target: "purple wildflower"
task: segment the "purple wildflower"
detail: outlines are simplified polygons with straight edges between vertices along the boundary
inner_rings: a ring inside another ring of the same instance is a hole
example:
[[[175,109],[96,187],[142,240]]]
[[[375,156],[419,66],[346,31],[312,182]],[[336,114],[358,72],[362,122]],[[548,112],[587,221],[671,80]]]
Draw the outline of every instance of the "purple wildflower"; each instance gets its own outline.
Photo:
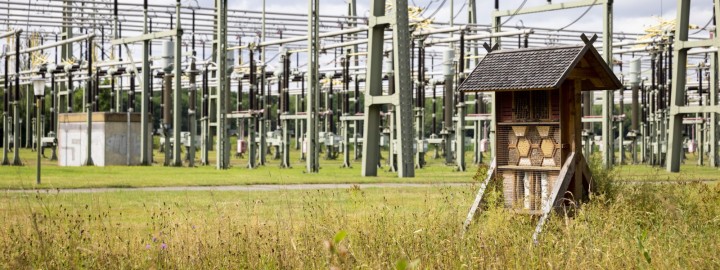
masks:
[[[146,249],[150,249],[151,247],[150,243],[149,245],[148,243],[146,246]]]
[[[162,243],[160,247],[162,248],[160,249],[164,249],[163,250],[167,248],[167,245],[164,243]]]

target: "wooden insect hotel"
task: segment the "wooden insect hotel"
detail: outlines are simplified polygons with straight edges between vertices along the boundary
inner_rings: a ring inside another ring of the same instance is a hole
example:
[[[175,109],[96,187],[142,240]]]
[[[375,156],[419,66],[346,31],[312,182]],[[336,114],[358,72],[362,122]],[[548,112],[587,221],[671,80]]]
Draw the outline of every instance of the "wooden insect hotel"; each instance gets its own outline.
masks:
[[[581,129],[581,91],[617,89],[623,86],[592,44],[596,38],[589,40],[583,35],[584,43],[580,45],[492,51],[488,53],[459,88],[462,93],[477,92],[494,92],[495,156],[487,177],[480,190],[466,222],[467,226],[481,201],[486,185],[493,179],[501,180],[506,207],[519,212],[545,216],[555,206],[559,206],[565,197],[575,200],[588,196],[592,184],[592,177],[582,153]]]

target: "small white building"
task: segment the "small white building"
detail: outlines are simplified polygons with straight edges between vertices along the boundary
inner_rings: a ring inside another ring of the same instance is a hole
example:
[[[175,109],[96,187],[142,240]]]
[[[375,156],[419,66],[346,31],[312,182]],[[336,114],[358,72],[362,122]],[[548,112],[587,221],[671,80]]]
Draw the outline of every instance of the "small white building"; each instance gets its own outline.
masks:
[[[124,113],[94,112],[92,116],[92,134],[91,138],[92,144],[91,154],[95,166],[128,165],[128,160],[130,165],[139,165],[141,148],[140,133],[140,113],[134,113],[128,114]],[[58,115],[58,160],[60,166],[83,166],[87,158],[86,154],[87,144],[87,113],[66,113]]]

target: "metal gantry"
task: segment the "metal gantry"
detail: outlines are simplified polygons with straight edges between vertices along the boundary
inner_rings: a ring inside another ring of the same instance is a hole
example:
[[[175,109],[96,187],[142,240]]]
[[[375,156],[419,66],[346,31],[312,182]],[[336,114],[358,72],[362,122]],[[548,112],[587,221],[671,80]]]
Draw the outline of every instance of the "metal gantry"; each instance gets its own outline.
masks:
[[[675,30],[674,50],[670,50],[673,54],[672,78],[674,78],[671,89],[668,134],[668,145],[666,169],[671,172],[679,172],[684,153],[682,147],[683,116],[690,114],[709,114],[712,140],[710,142],[710,149],[711,163],[715,163],[717,155],[715,151],[717,143],[714,139],[717,132],[717,115],[720,111],[717,105],[717,68],[713,65],[711,70],[712,78],[710,89],[710,104],[701,104],[689,107],[687,100],[687,79],[688,51],[693,48],[704,47],[720,47],[720,41],[715,34],[713,38],[697,41],[689,41],[690,0],[677,0],[677,22]],[[720,14],[720,1],[714,0],[714,14]],[[717,64],[717,50],[711,53],[711,62]],[[702,79],[698,85],[702,88]]]
[[[90,131],[93,113],[106,110],[140,115],[139,146],[139,165],[153,164],[153,131],[157,125],[167,135],[162,140],[167,166],[195,165],[195,149],[200,146],[200,165],[210,165],[210,151],[216,151],[216,169],[228,169],[233,162],[230,153],[248,151],[248,168],[268,165],[271,151],[282,167],[289,168],[293,140],[306,163],[306,172],[319,172],[321,151],[332,160],[342,154],[342,167],[351,167],[354,160],[363,159],[362,175],[377,175],[383,154],[387,153],[388,169],[402,177],[410,177],[430,158],[443,158],[449,168],[465,171],[465,148],[473,144],[473,164],[483,163],[484,142],[493,141],[494,103],[484,109],[492,93],[467,96],[454,91],[468,74],[467,69],[484,57],[480,44],[487,40],[501,48],[573,44],[578,30],[503,26],[502,18],[573,8],[603,7],[603,31],[584,31],[600,35],[602,55],[626,81],[626,88],[597,95],[583,93],[583,141],[586,157],[596,151],[594,145],[600,144],[604,164],[645,163],[677,171],[686,152],[699,153],[698,163],[717,166],[717,43],[687,33],[688,24],[679,19],[675,29],[647,38],[637,34],[615,35],[612,30],[613,0],[579,0],[501,11],[497,0],[490,24],[478,24],[475,1],[468,2],[468,23],[434,21],[428,26],[418,23],[424,18],[410,18],[406,1],[397,1],[386,7],[386,1],[372,0],[371,17],[357,16],[355,1],[349,1],[347,15],[320,14],[318,0],[309,0],[308,14],[264,10],[253,11],[228,9],[226,0],[215,0],[215,7],[189,6],[177,1],[172,6],[144,2],[142,12],[135,12],[130,3],[81,0],[49,2],[44,11],[63,19],[41,18],[31,21],[13,10],[30,11],[38,8],[19,1],[0,6],[0,12],[8,10],[7,28],[26,26],[34,29],[7,31],[2,38],[15,37],[9,47],[23,53],[32,46],[21,46],[34,32],[45,38],[58,37],[61,51],[41,66],[54,68],[50,75],[50,119],[38,119],[30,113],[22,113],[21,107],[31,106],[29,81],[36,72],[20,57],[4,54],[3,164],[19,164],[19,147],[32,147],[33,128],[50,144],[57,135],[58,116],[82,108]],[[151,56],[152,49],[171,44],[162,56]],[[73,103],[73,95],[83,88],[82,107]],[[165,117],[155,117],[154,104],[162,104]],[[632,117],[624,117],[624,104],[631,104]],[[697,72],[697,82],[687,80],[688,70]],[[106,94],[110,94],[110,107],[100,109]],[[592,107],[603,107],[602,115],[592,116]],[[153,92],[163,90],[161,101],[153,100]],[[238,148],[230,140],[232,134],[238,134]],[[426,156],[428,146],[435,148],[435,156]],[[88,163],[92,163],[91,147],[86,147]],[[201,91],[200,108],[196,113],[196,98]],[[139,106],[134,105],[135,95],[140,93]],[[131,145],[131,131],[128,127],[127,145]],[[102,22],[110,20],[112,27],[105,28]],[[432,120],[433,128],[426,128],[426,120]],[[440,131],[435,127],[441,112]],[[487,149],[494,155],[495,144]],[[690,5],[681,0],[681,9]],[[31,125],[50,121],[50,125]],[[424,103],[431,98],[432,108]],[[188,152],[184,160],[183,145]]]

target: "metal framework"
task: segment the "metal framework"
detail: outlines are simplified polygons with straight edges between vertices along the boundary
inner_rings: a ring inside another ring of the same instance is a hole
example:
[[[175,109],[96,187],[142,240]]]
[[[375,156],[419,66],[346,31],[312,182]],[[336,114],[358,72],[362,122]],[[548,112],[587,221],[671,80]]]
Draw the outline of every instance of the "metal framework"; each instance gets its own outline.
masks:
[[[40,47],[56,57],[44,65],[61,67],[50,77],[52,111],[47,121],[13,108],[32,105],[33,101],[18,93],[28,92],[33,70],[11,52],[4,54],[3,146],[13,144],[13,149],[3,147],[3,164],[20,164],[18,149],[32,146],[33,121],[50,122],[49,128],[39,124],[43,140],[57,136],[57,115],[78,109],[72,98],[78,85],[86,87],[82,112],[96,113],[103,93],[111,93],[111,112],[140,112],[140,165],[153,164],[153,127],[159,124],[168,134],[165,144],[168,166],[195,166],[195,149],[200,146],[200,165],[210,165],[209,151],[216,150],[215,168],[226,169],[232,165],[230,137],[236,132],[247,142],[249,168],[266,165],[271,157],[279,160],[282,167],[290,167],[292,135],[310,173],[320,171],[320,151],[329,159],[343,157],[342,167],[351,167],[354,160],[363,159],[362,175],[377,175],[381,155],[387,154],[388,168],[402,177],[412,177],[417,169],[422,169],[426,158],[444,158],[449,168],[466,170],[464,150],[473,143],[473,163],[483,163],[482,141],[493,141],[494,130],[484,130],[496,110],[485,106],[491,95],[460,96],[455,90],[473,65],[484,56],[479,44],[487,40],[503,48],[574,44],[580,32],[600,34],[602,54],[626,80],[627,89],[605,92],[601,95],[584,94],[584,150],[587,157],[600,142],[605,166],[630,162],[664,166],[676,172],[687,151],[682,145],[697,145],[698,163],[717,166],[717,42],[687,33],[687,22],[679,19],[675,29],[645,39],[639,34],[614,34],[612,30],[612,0],[577,0],[518,9],[500,10],[497,5],[490,24],[478,24],[476,0],[467,3],[468,22],[433,21],[430,28],[417,24],[418,18],[408,18],[406,1],[398,1],[386,15],[386,1],[373,1],[372,17],[356,16],[356,1],[349,1],[347,15],[318,14],[319,1],[309,0],[309,13],[266,11],[264,7],[257,11],[228,9],[226,0],[215,0],[215,7],[190,6],[176,1],[172,6],[144,2],[140,13],[131,3],[90,0],[66,0],[31,6],[27,2],[0,1],[0,13],[9,14],[0,24],[10,29],[2,37],[17,37],[8,47],[25,54],[31,46],[23,44],[38,32],[42,39]],[[603,31],[586,31],[530,27],[502,27],[502,17],[601,5],[603,9]],[[174,38],[169,56],[152,55],[153,49]],[[612,111],[612,106],[632,104],[632,118]],[[166,105],[167,118],[154,117],[154,105]],[[153,101],[153,92],[166,91],[167,100]],[[125,105],[122,100],[133,100],[136,93],[141,95],[139,105]],[[43,18],[28,18],[27,11],[49,14]],[[593,117],[591,107],[601,105],[603,114]],[[171,70],[159,64],[168,60],[172,56]],[[426,156],[426,147],[435,147],[435,155]],[[53,44],[60,44],[60,52],[50,53]],[[188,151],[186,160],[180,155],[183,144]],[[197,114],[195,104],[199,93],[201,102]],[[695,70],[697,81],[686,78]],[[602,139],[594,138],[594,132],[602,132]],[[432,129],[425,121],[432,115]],[[295,105],[294,115],[290,113],[290,103]],[[230,98],[237,94],[237,107]],[[350,155],[351,145],[356,149],[354,157]],[[632,96],[623,94],[624,90],[632,90]],[[199,140],[195,140],[199,120]],[[190,106],[182,105],[186,97]]]
[[[718,51],[712,52],[711,57],[713,65],[711,70],[710,103],[696,106],[687,106],[686,97],[688,54],[689,49],[701,47],[720,47],[720,39],[714,34],[714,38],[698,41],[690,41],[688,28],[690,15],[690,0],[678,0],[677,19],[675,34],[673,65],[673,76],[674,80],[671,89],[669,120],[668,146],[666,169],[671,172],[679,172],[683,154],[682,150],[682,133],[683,116],[689,114],[710,114],[710,133],[713,138],[710,141],[710,154],[712,167],[717,165],[717,143],[714,139],[717,133],[717,115],[720,111],[717,105],[717,69],[714,64],[718,63]],[[720,14],[720,1],[714,0],[714,14]]]
[[[412,125],[412,91],[411,93],[409,50],[410,39],[408,23],[407,0],[396,0],[392,2],[393,12],[386,14],[386,0],[372,0],[370,8],[371,14],[369,21],[369,40],[367,77],[365,95],[365,117],[362,171],[362,176],[376,176],[379,161],[380,143],[379,133],[375,128],[379,126],[381,105],[388,104],[395,106],[394,115],[396,119],[396,130],[390,130],[391,133],[400,134],[397,164],[397,172],[399,177],[415,177],[412,150],[412,144],[414,139]],[[394,74],[395,80],[388,83],[394,84],[396,92],[392,94],[382,95],[382,63],[384,36],[385,29],[390,26],[393,30],[393,46],[392,53]],[[391,156],[394,149],[390,149]]]

